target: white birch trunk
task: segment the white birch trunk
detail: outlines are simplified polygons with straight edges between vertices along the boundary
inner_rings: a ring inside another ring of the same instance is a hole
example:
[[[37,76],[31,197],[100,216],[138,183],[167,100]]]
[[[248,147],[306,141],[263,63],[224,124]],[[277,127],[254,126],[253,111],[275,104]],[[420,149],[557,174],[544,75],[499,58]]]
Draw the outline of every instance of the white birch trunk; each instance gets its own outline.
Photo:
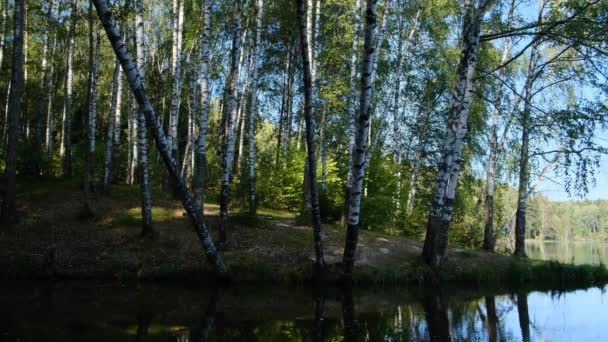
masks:
[[[356,250],[358,239],[358,234],[360,219],[360,205],[367,159],[366,156],[366,148],[369,132],[371,113],[371,102],[373,90],[371,77],[373,72],[373,64],[375,47],[374,43],[376,32],[376,0],[366,0],[366,15],[364,35],[364,46],[363,57],[361,67],[361,78],[360,103],[355,142],[355,146],[353,150],[353,182],[349,200],[349,209],[348,222],[343,259],[343,270],[344,274],[347,278],[351,278],[355,260]]]
[[[248,65],[245,73],[244,80],[239,101],[238,109],[239,125],[239,141],[237,150],[236,155],[237,157],[236,168],[235,172],[238,174],[240,172],[242,163],[244,142],[244,135],[246,118],[245,117],[246,113],[246,109],[250,95],[249,91],[250,83],[250,77],[253,65],[251,53],[248,59]]]
[[[57,90],[50,90],[52,86],[52,81],[55,69],[54,63],[51,60],[48,81],[46,86],[48,90],[46,94],[46,121],[45,142],[45,146],[47,161],[50,161],[52,157],[54,149],[54,124],[55,126],[53,111],[53,96]],[[53,46],[52,44],[50,55],[54,56],[56,50],[57,40],[57,36],[53,41]]]
[[[288,47],[285,63],[285,68],[283,80],[283,89],[282,100],[278,123],[278,133],[276,157],[276,163],[277,167],[280,165],[285,166],[284,159],[286,156],[286,148],[287,140],[285,136],[287,117],[289,113],[290,93],[290,88],[291,66],[290,60],[291,56],[291,49]]]
[[[95,54],[93,66],[93,72],[91,80],[91,87],[90,92],[91,92],[89,113],[88,134],[88,156],[90,165],[89,166],[90,170],[89,179],[90,184],[94,182],[96,140],[97,120],[97,92],[99,76],[100,62],[100,52],[101,48],[100,44],[101,38],[100,33],[97,29],[96,36]]]
[[[489,251],[493,251],[495,246],[493,229],[494,213],[494,193],[496,178],[496,171],[499,154],[498,137],[498,128],[500,116],[502,115],[502,100],[504,88],[504,84],[499,84],[494,103],[494,109],[492,118],[492,122],[488,160],[486,176],[486,183],[484,201],[485,212],[484,233],[484,240],[482,248]],[[510,38],[506,37],[503,42],[502,52],[501,56],[500,65],[504,64],[509,57],[510,51]],[[512,0],[510,5],[507,23],[507,27],[511,27],[516,2]],[[504,79],[507,68],[502,68],[499,73],[499,78]],[[507,128],[505,128],[505,133],[507,132]]]
[[[387,24],[388,20],[389,12],[391,8],[391,0],[385,0],[384,7],[381,24],[376,36],[376,53],[374,54],[372,74],[371,77],[371,82],[372,86],[374,86],[376,78],[377,73],[377,69],[381,52],[381,48],[384,42],[384,36],[386,32]],[[416,18],[417,18],[421,10],[418,10]]]
[[[537,64],[539,56],[538,55],[540,43],[540,39],[536,39],[531,47],[530,56],[526,80],[524,87],[524,107],[520,117],[521,133],[521,142],[519,166],[519,176],[518,199],[515,226],[515,246],[514,255],[519,256],[526,257],[525,248],[525,240],[526,220],[528,196],[529,190],[528,191],[530,172],[530,162],[529,147],[531,118],[530,117],[532,109],[531,101],[532,101],[535,82],[538,78]],[[538,25],[542,24],[544,8],[548,0],[541,1],[537,22]],[[540,34],[540,28],[537,28],[537,35]]]
[[[142,110],[138,110],[136,115],[137,117],[137,136],[138,158],[137,157],[138,166],[141,201],[142,227],[141,236],[153,236],[154,232],[152,226],[152,204],[150,188],[150,183],[148,159],[148,152],[147,129],[145,125],[145,117]],[[136,57],[136,65],[138,73],[143,85],[145,85],[145,58],[146,54],[145,49],[144,16],[143,0],[135,0],[135,35]]]
[[[477,62],[477,56],[483,16],[494,0],[484,0],[479,6],[473,7],[470,0],[466,0],[465,5],[465,17],[463,23],[462,38],[462,49],[455,86],[452,94],[451,105],[448,116],[447,130],[442,152],[441,162],[432,199],[423,251],[423,257],[432,268],[439,269],[443,260],[447,246],[449,225],[451,221],[457,183],[463,160],[462,152],[467,131],[467,126],[471,105],[471,93],[473,86],[473,79]]]
[[[110,110],[108,117],[108,123],[106,137],[106,143],[104,153],[104,167],[103,180],[102,180],[104,192],[109,194],[112,168],[112,160],[116,122],[116,118],[119,90],[120,92],[121,78],[120,62],[116,57],[113,75],[112,90],[112,94]]]
[[[123,73],[121,69],[118,77],[117,90],[116,105],[115,118],[113,139],[112,154],[111,166],[112,170],[117,170],[120,163],[120,150],[122,130],[122,114],[123,82]],[[109,179],[112,181],[112,178]]]
[[[422,155],[421,149],[421,145],[415,156],[414,165],[410,179],[410,181],[407,200],[406,213],[408,216],[412,213],[415,203],[415,199],[417,192],[418,176],[420,168]]]
[[[2,23],[0,25],[0,67],[2,67],[3,57],[3,53],[5,45],[5,35],[7,19],[7,11],[9,4],[9,0],[5,0],[3,4],[0,21],[1,19]]]
[[[259,79],[258,72],[260,61],[261,45],[262,23],[264,4],[263,0],[256,0],[256,7],[257,11],[256,18],[255,44],[252,52],[253,56],[252,67],[252,80],[251,101],[251,105],[249,113],[248,128],[248,140],[249,156],[248,160],[249,166],[249,212],[250,216],[255,216],[257,208],[256,197],[256,188],[255,155],[255,121],[258,111],[257,102],[257,98],[259,86]]]
[[[19,134],[19,118],[22,113],[22,107],[21,103],[23,83],[23,67],[24,43],[24,14],[25,0],[15,0],[14,19],[12,67],[11,72],[11,80],[12,86],[9,98],[9,113],[7,118],[8,130],[7,152],[5,173],[6,181],[6,189],[4,199],[1,205],[0,212],[0,221],[5,226],[11,226],[16,220],[16,198],[17,150]]]
[[[174,158],[178,159],[179,155],[178,148],[178,133],[179,111],[181,92],[181,81],[182,73],[181,69],[182,59],[182,38],[184,11],[184,1],[173,0],[173,34],[172,57],[172,73],[173,77],[171,99],[169,123],[169,135],[171,147]]]
[[[306,174],[304,176],[310,198],[309,203],[312,218],[313,234],[315,254],[315,265],[317,270],[325,268],[325,263],[321,231],[322,231],[317,183],[315,148],[314,140],[315,136],[315,131],[313,89],[313,82],[311,72],[311,50],[309,47],[309,40],[306,15],[304,0],[297,0],[297,6],[299,23],[301,52],[303,68],[304,98],[304,115],[306,123],[306,138],[307,160]]]
[[[236,0],[235,6],[236,6],[234,18],[235,25],[233,34],[232,55],[231,67],[227,82],[225,99],[227,103],[225,107],[226,131],[224,145],[224,152],[222,158],[222,171],[221,182],[220,205],[220,243],[226,243],[226,228],[228,216],[228,205],[231,170],[234,158],[235,140],[236,136],[234,127],[237,113],[237,104],[236,93],[238,85],[238,67],[240,58],[241,46],[241,0]]]
[[[43,46],[41,66],[41,77],[43,93],[43,99],[48,99],[51,95],[51,74],[48,69],[48,58],[50,45],[51,23],[54,1],[52,0],[47,2],[46,15],[46,23],[43,35]],[[46,133],[45,126],[47,122],[47,106],[48,100],[44,101],[40,101],[39,106],[37,109],[37,125],[35,135],[36,161],[37,163],[36,168],[38,172],[40,166],[39,163],[41,161],[43,153],[42,141],[43,137],[43,133]]]
[[[198,162],[197,182],[194,188],[196,206],[201,214],[203,215],[205,170],[206,166],[206,149],[208,125],[210,98],[209,62],[210,56],[209,50],[210,28],[211,0],[202,0],[203,20],[203,29],[200,47],[200,98],[201,102],[199,119],[198,123],[199,129],[198,144],[197,148]]]
[[[67,58],[65,84],[65,105],[64,114],[62,122],[62,137],[60,149],[60,154],[62,161],[61,175],[65,177],[72,176],[71,148],[72,102],[73,72],[73,66],[75,43],[75,34],[77,15],[77,10],[76,1],[72,0],[71,5],[70,24],[68,36]]]
[[[348,137],[348,172],[347,176],[346,203],[346,211],[349,211],[348,206],[350,199],[350,194],[353,182],[353,149],[355,144],[356,128],[356,115],[355,111],[356,93],[356,82],[359,45],[359,36],[361,28],[361,0],[356,0],[356,4],[354,12],[354,33],[351,53],[350,66],[349,88],[348,105],[347,117],[348,127],[347,131]]]

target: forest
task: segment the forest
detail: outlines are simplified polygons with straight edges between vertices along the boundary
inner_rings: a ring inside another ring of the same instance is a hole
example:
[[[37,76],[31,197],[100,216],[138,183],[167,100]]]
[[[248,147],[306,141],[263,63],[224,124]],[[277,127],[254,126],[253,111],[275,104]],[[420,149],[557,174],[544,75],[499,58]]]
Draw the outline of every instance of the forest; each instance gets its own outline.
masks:
[[[306,228],[304,235],[298,233],[298,245],[310,253],[315,270],[336,269],[346,279],[352,277],[372,235],[417,242],[412,249],[431,269],[440,270],[451,247],[494,252],[501,241],[514,256],[526,257],[525,238],[559,240],[608,239],[607,201],[551,202],[536,189],[550,175],[556,175],[568,193],[583,197],[593,185],[601,157],[607,153],[608,2],[597,0],[181,0],[2,0],[0,30],[0,123],[1,219],[6,246],[20,229],[45,232],[44,207],[65,201],[65,207],[78,207],[72,218],[100,226],[112,210],[129,209],[131,235],[162,249],[171,230],[159,228],[179,200],[177,219],[189,218],[183,233],[198,244],[198,254],[218,276],[226,276],[230,267],[229,251],[239,249],[239,238],[274,212],[294,218],[294,224]],[[54,251],[60,244],[54,234],[52,251],[44,258],[59,258]],[[272,241],[268,232],[260,229],[258,239]],[[38,196],[42,188],[55,196]],[[208,215],[207,205],[217,209]]]
[[[562,201],[551,202],[542,196],[537,195],[532,197],[530,205],[530,219],[529,238],[545,240],[571,241],[582,240],[590,240],[605,241],[607,232],[606,208],[608,204],[606,200]]]

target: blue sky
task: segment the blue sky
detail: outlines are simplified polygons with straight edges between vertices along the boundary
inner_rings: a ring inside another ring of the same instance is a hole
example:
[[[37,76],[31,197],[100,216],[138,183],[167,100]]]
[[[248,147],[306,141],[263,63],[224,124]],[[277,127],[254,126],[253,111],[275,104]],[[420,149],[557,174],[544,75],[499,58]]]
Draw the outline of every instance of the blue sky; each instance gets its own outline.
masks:
[[[598,172],[595,177],[596,181],[596,186],[594,187],[590,185],[589,190],[589,194],[583,198],[586,199],[608,199],[608,156],[602,155],[600,162],[600,167],[598,168]],[[580,200],[581,198],[576,196],[572,197],[569,196],[562,185],[557,184],[553,181],[546,179],[539,185],[538,190],[540,192],[551,200],[561,201],[564,200]],[[549,178],[559,182],[561,179],[553,173],[547,178]]]

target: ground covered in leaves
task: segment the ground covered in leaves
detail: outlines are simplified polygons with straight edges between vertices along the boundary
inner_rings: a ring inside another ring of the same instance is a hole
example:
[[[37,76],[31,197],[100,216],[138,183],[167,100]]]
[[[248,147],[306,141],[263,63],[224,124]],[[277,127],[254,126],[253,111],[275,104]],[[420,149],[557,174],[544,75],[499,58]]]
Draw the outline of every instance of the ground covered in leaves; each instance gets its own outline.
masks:
[[[75,181],[50,181],[22,186],[18,197],[20,222],[10,230],[0,230],[0,278],[182,279],[207,278],[211,276],[200,244],[179,202],[159,191],[153,193],[153,223],[156,235],[153,239],[140,237],[140,216],[138,187],[134,186],[114,186],[111,195],[97,194],[94,202],[95,217],[82,217],[82,195]],[[604,266],[578,266],[514,258],[475,250],[449,249],[447,260],[440,274],[436,274],[427,268],[420,258],[422,242],[362,230],[358,248],[355,281],[362,284],[392,284],[421,283],[439,280],[472,284],[540,283],[593,285],[608,280],[608,273]],[[228,244],[222,254],[229,268],[232,281],[253,282],[301,283],[313,279],[313,255],[312,232],[309,226],[298,225],[293,214],[260,209],[258,219],[236,215],[232,216],[228,233]],[[324,225],[325,257],[329,266],[325,276],[328,281],[338,281],[345,230],[338,225]],[[212,232],[217,232],[217,205],[206,204],[205,214]]]

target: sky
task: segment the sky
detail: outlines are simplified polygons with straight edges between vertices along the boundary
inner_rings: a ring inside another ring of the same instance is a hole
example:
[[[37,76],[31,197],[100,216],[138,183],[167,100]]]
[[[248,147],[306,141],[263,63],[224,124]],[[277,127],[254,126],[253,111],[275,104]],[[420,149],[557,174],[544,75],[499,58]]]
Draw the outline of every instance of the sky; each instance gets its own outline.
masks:
[[[575,200],[588,199],[594,200],[597,199],[608,199],[608,156],[602,154],[597,174],[595,175],[596,185],[594,186],[590,185],[588,195],[583,198],[574,195],[570,197],[561,184],[556,184],[556,181],[560,182],[560,178],[553,173],[538,186],[538,191],[553,201]]]

